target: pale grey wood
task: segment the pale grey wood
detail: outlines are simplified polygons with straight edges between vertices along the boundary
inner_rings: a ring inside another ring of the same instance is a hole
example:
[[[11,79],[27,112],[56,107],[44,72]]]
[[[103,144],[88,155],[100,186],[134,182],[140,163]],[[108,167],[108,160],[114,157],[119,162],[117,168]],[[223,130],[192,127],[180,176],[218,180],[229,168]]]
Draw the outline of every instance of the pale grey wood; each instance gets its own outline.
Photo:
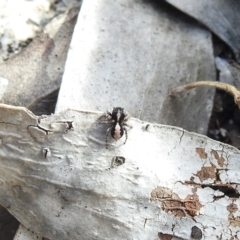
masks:
[[[0,165],[1,185],[0,200],[3,205],[27,227],[47,238],[60,240],[77,239],[91,240],[98,239],[150,239],[157,240],[159,233],[167,234],[177,239],[191,239],[193,226],[197,228],[203,236],[201,239],[230,239],[234,236],[239,236],[240,201],[238,197],[240,189],[240,173],[239,150],[233,147],[212,140],[204,136],[187,132],[180,128],[157,124],[148,123],[132,118],[130,122],[132,126],[127,143],[123,145],[124,139],[117,141],[111,140],[109,149],[105,149],[105,134],[107,126],[98,123],[101,113],[69,110],[46,118],[40,118],[23,108],[0,105],[0,130],[1,134]],[[118,156],[125,157],[125,163],[119,166],[112,167],[112,159]],[[69,121],[74,121],[74,129],[68,129]],[[167,206],[172,207],[170,211]]]
[[[89,0],[83,2],[82,8],[75,29],[68,56],[57,106],[57,112],[70,107],[92,110],[99,110],[104,111],[109,108],[120,106],[125,108],[133,116],[146,121],[162,123],[182,127],[188,130],[200,133],[206,133],[208,122],[212,107],[213,89],[193,90],[187,94],[183,94],[174,98],[168,98],[168,92],[180,85],[198,80],[215,79],[215,70],[211,39],[211,35],[207,30],[188,22],[181,14],[174,12],[161,2],[157,4],[140,0],[120,0],[116,1],[106,0]]]

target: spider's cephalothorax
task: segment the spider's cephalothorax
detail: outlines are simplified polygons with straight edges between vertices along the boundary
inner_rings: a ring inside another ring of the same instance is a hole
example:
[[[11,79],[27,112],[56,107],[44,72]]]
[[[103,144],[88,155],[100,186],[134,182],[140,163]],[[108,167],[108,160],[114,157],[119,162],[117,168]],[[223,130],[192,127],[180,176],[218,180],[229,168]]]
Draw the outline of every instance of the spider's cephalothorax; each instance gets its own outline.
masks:
[[[124,108],[119,107],[115,107],[110,111],[108,110],[105,115],[107,119],[107,123],[112,123],[112,125],[111,127],[107,129],[106,136],[106,146],[107,148],[108,136],[110,131],[112,137],[116,140],[119,140],[124,134],[125,131],[126,138],[124,144],[126,143],[128,135],[127,136],[127,131],[126,127],[128,126],[127,123],[129,117],[128,113],[124,110]]]

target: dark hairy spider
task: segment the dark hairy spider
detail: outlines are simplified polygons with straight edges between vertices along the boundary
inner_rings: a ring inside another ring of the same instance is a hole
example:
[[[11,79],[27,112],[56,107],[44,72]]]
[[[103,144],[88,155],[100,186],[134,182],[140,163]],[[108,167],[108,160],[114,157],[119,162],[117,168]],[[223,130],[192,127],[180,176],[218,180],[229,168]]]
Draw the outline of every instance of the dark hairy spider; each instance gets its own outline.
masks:
[[[124,135],[124,131],[125,133],[126,138],[124,144],[126,143],[128,136],[126,127],[130,127],[129,126],[127,123],[130,117],[128,113],[124,110],[124,108],[119,107],[115,107],[110,111],[109,109],[105,114],[106,119],[105,123],[110,124],[111,122],[112,126],[107,129],[106,136],[106,148],[108,148],[108,136],[110,131],[111,136],[116,140],[118,140]]]

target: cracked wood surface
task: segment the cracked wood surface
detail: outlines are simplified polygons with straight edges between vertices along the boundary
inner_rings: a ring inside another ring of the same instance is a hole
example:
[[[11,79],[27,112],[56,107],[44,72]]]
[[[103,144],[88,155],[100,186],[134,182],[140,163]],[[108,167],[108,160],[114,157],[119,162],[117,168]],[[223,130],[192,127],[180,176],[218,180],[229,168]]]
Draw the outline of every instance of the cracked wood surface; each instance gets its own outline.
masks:
[[[111,138],[109,149],[105,149],[105,135],[107,126],[98,123],[102,113],[70,110],[54,115],[39,117],[35,116],[25,108],[8,106],[0,104],[0,166],[1,184],[0,201],[22,224],[45,237],[52,239],[113,239],[148,239],[163,239],[167,236],[188,239],[231,239],[235,236],[239,238],[240,217],[239,184],[240,175],[239,150],[233,147],[211,140],[206,137],[185,131],[179,128],[144,122],[134,118],[130,119],[131,128],[127,143],[123,146],[123,139],[116,142]],[[126,159],[119,165],[112,167],[112,160],[117,157]],[[34,131],[29,129],[34,126]]]

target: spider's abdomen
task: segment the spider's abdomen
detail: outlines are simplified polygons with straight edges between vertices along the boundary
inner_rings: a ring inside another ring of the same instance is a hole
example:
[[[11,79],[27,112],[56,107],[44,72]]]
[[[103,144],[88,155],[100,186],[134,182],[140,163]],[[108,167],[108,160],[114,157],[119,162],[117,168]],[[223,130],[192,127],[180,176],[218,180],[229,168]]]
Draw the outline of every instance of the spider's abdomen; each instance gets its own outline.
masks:
[[[115,123],[117,124],[114,124],[111,130],[111,136],[116,140],[118,140],[123,136],[124,132],[124,131],[121,125],[120,126],[118,122]]]

